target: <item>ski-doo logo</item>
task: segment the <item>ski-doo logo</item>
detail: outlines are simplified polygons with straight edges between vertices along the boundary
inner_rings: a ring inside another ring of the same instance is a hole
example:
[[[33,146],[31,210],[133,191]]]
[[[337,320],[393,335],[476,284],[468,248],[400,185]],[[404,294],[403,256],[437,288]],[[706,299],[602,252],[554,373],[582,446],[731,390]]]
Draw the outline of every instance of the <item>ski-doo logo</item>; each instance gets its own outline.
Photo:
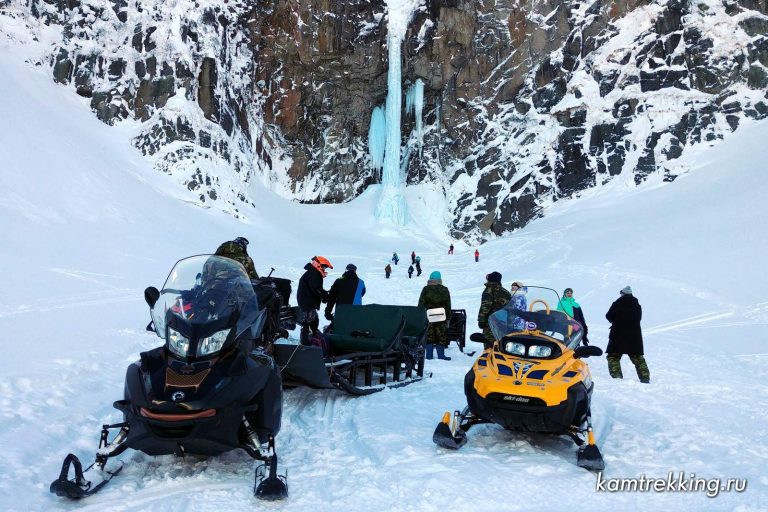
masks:
[[[179,402],[183,401],[186,397],[185,393],[182,391],[175,391],[171,396],[171,397],[174,402]]]
[[[530,398],[521,396],[511,395],[505,395],[502,400],[508,401],[512,401],[517,402],[526,403],[530,401]]]
[[[536,330],[537,326],[537,325],[535,322],[529,321],[527,322],[526,323],[526,330]]]

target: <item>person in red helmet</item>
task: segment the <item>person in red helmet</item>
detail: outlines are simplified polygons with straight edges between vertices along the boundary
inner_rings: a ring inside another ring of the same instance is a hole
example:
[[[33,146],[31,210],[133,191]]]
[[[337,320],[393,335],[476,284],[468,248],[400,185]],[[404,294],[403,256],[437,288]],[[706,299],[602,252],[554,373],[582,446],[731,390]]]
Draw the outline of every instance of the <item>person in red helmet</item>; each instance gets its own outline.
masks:
[[[317,332],[319,324],[319,318],[317,312],[320,308],[320,304],[326,302],[328,297],[328,293],[323,287],[323,278],[327,276],[327,269],[333,269],[331,262],[326,258],[322,256],[316,256],[304,267],[305,271],[299,281],[297,292],[297,299],[298,305],[302,312],[300,342],[305,345],[309,344],[309,340],[310,334]]]

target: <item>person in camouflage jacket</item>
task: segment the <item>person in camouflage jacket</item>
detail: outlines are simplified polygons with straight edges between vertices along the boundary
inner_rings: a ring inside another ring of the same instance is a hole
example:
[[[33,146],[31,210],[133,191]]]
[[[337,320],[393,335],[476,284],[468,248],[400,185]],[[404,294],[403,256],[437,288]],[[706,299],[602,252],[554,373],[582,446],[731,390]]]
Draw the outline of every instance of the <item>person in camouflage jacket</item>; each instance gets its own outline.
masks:
[[[249,243],[247,239],[243,237],[239,237],[231,241],[222,243],[216,250],[215,255],[229,258],[242,264],[251,279],[258,279],[259,277],[256,271],[254,263],[252,259],[247,253],[247,247]]]
[[[426,354],[427,359],[433,359],[433,349],[436,349],[439,359],[450,360],[450,357],[445,356],[445,349],[448,345],[448,341],[446,335],[446,331],[451,315],[451,302],[450,293],[447,287],[443,286],[440,271],[433,271],[430,275],[426,286],[423,288],[418,301],[418,306],[427,309],[444,308],[446,317],[446,320],[441,322],[433,322],[429,324],[427,335]]]
[[[481,304],[478,316],[478,327],[483,330],[483,334],[488,342],[495,339],[488,322],[490,315],[502,308],[508,303],[511,298],[511,293],[505,289],[501,284],[502,275],[498,272],[492,272],[486,276],[487,281],[481,299]]]

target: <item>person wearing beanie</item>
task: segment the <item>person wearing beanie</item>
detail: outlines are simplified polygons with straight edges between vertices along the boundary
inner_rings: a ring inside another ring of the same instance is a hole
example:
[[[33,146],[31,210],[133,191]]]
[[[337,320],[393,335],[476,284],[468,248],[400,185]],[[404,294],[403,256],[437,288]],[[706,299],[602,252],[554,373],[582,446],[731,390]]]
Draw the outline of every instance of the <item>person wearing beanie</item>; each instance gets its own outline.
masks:
[[[478,315],[478,327],[482,330],[486,340],[490,341],[495,338],[490,328],[488,321],[489,316],[505,306],[511,298],[511,293],[502,287],[501,283],[502,275],[498,272],[494,271],[487,275],[484,291],[482,292],[480,309]]]
[[[258,279],[259,277],[252,259],[247,252],[247,248],[249,241],[244,237],[238,237],[233,240],[222,243],[217,249],[214,254],[232,259],[242,264],[251,279]]]
[[[609,372],[612,378],[623,378],[620,362],[622,355],[627,354],[634,365],[640,382],[645,383],[650,383],[650,373],[644,357],[643,341],[640,323],[642,316],[642,309],[637,299],[633,296],[631,286],[626,286],[620,292],[620,296],[611,306],[606,314],[606,318],[611,324],[609,336],[609,342],[606,350]]]
[[[581,308],[573,296],[573,289],[569,287],[564,290],[563,296],[558,305],[557,310],[565,313],[572,318],[577,321],[582,325],[584,332],[582,339],[582,342],[585,346],[589,344],[587,337],[588,332],[588,328]]]
[[[351,263],[346,266],[345,271],[340,278],[336,279],[330,289],[324,315],[327,320],[333,321],[333,311],[336,304],[347,304],[362,305],[362,298],[366,292],[365,282],[356,275],[357,267]]]
[[[422,289],[417,306],[427,309],[443,308],[445,312],[446,320],[439,322],[431,322],[428,327],[426,349],[426,359],[433,359],[433,351],[436,350],[439,359],[450,360],[451,358],[445,355],[445,349],[448,345],[448,341],[446,335],[446,330],[450,320],[451,314],[451,303],[450,292],[442,283],[440,271],[434,271],[430,274],[427,285]]]
[[[388,263],[385,267],[385,276],[388,280],[389,279],[392,271],[392,268],[390,264]]]
[[[414,272],[414,268],[413,265],[410,265],[408,269],[408,275],[409,279],[412,278],[413,272]]]

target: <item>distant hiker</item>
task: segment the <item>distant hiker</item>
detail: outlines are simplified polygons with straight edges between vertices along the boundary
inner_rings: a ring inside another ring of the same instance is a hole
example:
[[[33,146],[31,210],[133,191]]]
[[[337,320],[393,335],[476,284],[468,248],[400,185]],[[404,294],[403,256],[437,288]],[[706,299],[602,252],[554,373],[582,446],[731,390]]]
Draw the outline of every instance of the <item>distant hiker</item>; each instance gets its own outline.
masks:
[[[414,271],[414,269],[413,265],[410,265],[408,269],[408,275],[409,279],[412,278],[412,275]]]
[[[412,264],[415,264],[416,262],[416,256],[415,251],[412,251],[411,256]]]
[[[329,260],[321,256],[315,256],[304,268],[306,272],[302,276],[299,280],[297,291],[297,302],[302,314],[300,319],[301,327],[300,340],[301,344],[306,345],[310,344],[309,340],[310,334],[314,334],[318,331],[319,321],[317,312],[320,308],[321,302],[325,303],[328,297],[328,293],[323,287],[323,278],[327,276],[327,269],[333,267]]]
[[[351,263],[346,266],[345,271],[340,278],[336,279],[330,289],[324,315],[327,320],[333,321],[333,311],[336,304],[351,304],[358,305],[362,304],[362,297],[366,294],[365,282],[356,275],[357,267]]]
[[[485,288],[481,297],[481,304],[478,316],[478,327],[483,330],[483,334],[488,342],[495,339],[488,322],[489,316],[505,306],[511,300],[511,293],[502,287],[501,283],[502,275],[495,271],[490,273],[486,277]]]
[[[620,362],[622,355],[627,354],[636,369],[640,382],[649,384],[650,378],[650,373],[644,357],[643,342],[640,324],[642,313],[642,309],[637,299],[633,296],[631,286],[626,286],[620,292],[620,297],[611,306],[606,314],[606,318],[611,324],[609,336],[609,342],[606,350],[609,372],[613,378],[623,378]]]
[[[475,261],[478,262],[479,262],[479,258],[480,254],[478,249],[476,249],[474,253]]]
[[[238,262],[243,266],[251,279],[258,279],[258,275],[255,268],[254,262],[247,252],[247,248],[249,241],[244,237],[237,237],[234,240],[222,243],[216,250],[215,255],[229,258]]]
[[[392,261],[393,261],[395,265],[397,265],[399,261],[399,257],[396,252],[394,252],[392,257]]]
[[[422,271],[420,261],[421,263],[421,259],[420,256],[416,256],[415,259],[415,265],[417,272],[417,277],[421,275]]]
[[[445,355],[445,349],[448,345],[448,341],[446,335],[446,331],[451,315],[451,301],[449,289],[442,285],[441,275],[439,271],[433,271],[430,275],[426,286],[423,288],[419,298],[418,305],[428,310],[428,316],[436,315],[440,313],[439,311],[430,312],[429,310],[439,309],[442,308],[446,320],[440,321],[430,321],[427,334],[426,355],[426,359],[433,359],[433,349],[437,351],[438,359],[450,360],[451,358]]]
[[[385,268],[385,274],[387,279],[389,279],[392,271],[392,268],[390,264],[388,263]]]
[[[585,345],[589,345],[587,337],[588,329],[581,307],[576,301],[573,296],[573,288],[566,288],[563,293],[563,297],[558,305],[557,310],[564,312],[572,318],[579,322],[583,328],[583,332],[582,343]]]
[[[452,243],[449,247],[448,254],[454,254],[454,246]]]

